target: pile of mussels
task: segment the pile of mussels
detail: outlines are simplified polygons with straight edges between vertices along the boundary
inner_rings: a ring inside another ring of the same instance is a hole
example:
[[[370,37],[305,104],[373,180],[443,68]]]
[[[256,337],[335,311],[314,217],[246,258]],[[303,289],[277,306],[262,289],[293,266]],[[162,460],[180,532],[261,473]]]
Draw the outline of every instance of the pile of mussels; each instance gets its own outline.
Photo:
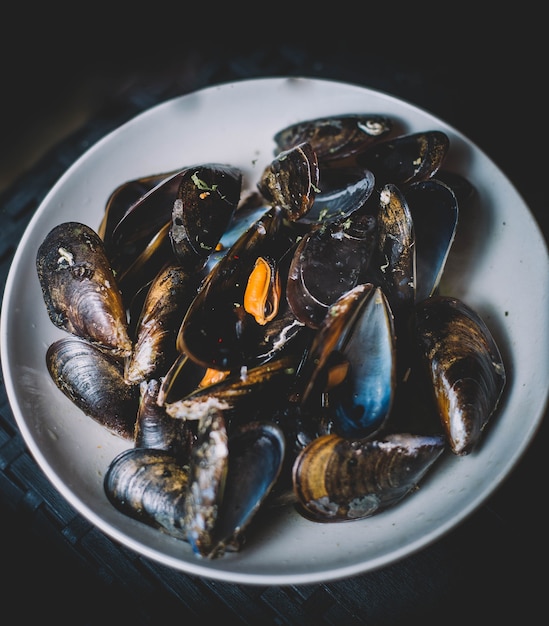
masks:
[[[438,286],[457,229],[459,206],[476,191],[466,178],[442,167],[449,147],[449,136],[438,130],[400,134],[387,116],[360,114],[309,120],[283,128],[274,136],[275,156],[252,188],[244,190],[241,169],[223,163],[202,163],[126,182],[112,192],[97,232],[81,222],[61,223],[47,234],[37,253],[37,270],[50,320],[67,334],[48,347],[46,367],[59,389],[89,416],[132,445],[112,460],[104,479],[105,495],[117,510],[189,543],[197,556],[214,558],[241,548],[259,509],[290,504],[311,521],[333,522],[363,519],[396,504],[415,489],[445,451],[464,456],[474,449],[499,402],[505,383],[505,368],[498,348],[483,319],[463,301],[440,294]]]

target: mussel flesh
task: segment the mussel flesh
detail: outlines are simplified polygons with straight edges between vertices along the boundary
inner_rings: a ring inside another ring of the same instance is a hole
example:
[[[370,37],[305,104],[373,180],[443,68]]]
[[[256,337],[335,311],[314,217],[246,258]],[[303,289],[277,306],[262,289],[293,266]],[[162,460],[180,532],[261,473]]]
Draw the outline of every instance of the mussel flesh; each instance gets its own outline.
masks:
[[[303,324],[296,319],[280,286],[287,281],[281,274],[287,275],[291,252],[299,235],[285,219],[283,208],[273,207],[244,232],[219,261],[205,279],[182,321],[177,338],[178,350],[207,367],[224,370],[239,371],[242,366],[254,366],[269,359],[281,349],[298,333]],[[254,275],[254,268],[259,258],[265,261]]]

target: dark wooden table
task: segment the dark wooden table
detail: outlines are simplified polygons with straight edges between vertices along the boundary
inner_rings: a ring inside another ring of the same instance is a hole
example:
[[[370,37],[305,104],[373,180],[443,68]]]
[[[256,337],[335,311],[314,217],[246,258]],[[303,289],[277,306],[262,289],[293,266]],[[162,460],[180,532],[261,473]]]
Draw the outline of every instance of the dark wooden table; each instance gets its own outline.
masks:
[[[115,543],[82,518],[53,488],[30,455],[15,424],[3,387],[0,391],[0,541],[3,576],[0,588],[3,607],[11,606],[19,621],[38,615],[61,624],[105,624],[109,623],[158,624],[167,619],[183,624],[194,624],[213,617],[229,624],[365,624],[496,623],[504,618],[529,624],[546,610],[547,523],[545,518],[548,433],[547,418],[512,474],[478,510],[436,543],[388,567],[350,579],[306,586],[258,587],[217,582],[183,574],[142,557]],[[71,63],[58,44],[44,60],[37,53],[32,78],[14,74],[17,88],[2,117],[5,146],[15,145],[18,136],[7,117],[21,130],[32,112],[28,99],[40,95],[51,109],[62,105],[62,95],[84,82],[86,71],[100,85],[87,118],[19,176],[1,195],[0,280],[2,290],[17,243],[37,206],[57,179],[93,143],[136,114],[160,101],[215,83],[262,76],[307,76],[343,80],[390,93],[438,116],[468,136],[503,170],[524,198],[547,238],[549,231],[547,192],[547,111],[538,82],[534,50],[518,52],[512,37],[497,39],[497,47],[480,45],[480,32],[473,51],[465,29],[453,40],[445,40],[442,28],[436,54],[412,54],[410,45],[397,48],[380,35],[369,42],[302,38],[249,36],[225,42],[159,45],[140,38],[133,57],[127,50],[115,58],[112,34],[102,49],[83,46]],[[29,123],[40,125],[40,112]]]

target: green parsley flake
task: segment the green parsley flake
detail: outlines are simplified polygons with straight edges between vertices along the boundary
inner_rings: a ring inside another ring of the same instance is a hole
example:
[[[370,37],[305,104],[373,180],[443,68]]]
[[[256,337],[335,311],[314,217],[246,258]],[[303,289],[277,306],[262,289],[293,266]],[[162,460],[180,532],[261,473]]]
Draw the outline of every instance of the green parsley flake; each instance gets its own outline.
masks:
[[[197,188],[202,191],[208,191],[212,192],[217,190],[218,185],[208,186],[204,181],[199,178],[196,172],[191,176],[191,179]]]

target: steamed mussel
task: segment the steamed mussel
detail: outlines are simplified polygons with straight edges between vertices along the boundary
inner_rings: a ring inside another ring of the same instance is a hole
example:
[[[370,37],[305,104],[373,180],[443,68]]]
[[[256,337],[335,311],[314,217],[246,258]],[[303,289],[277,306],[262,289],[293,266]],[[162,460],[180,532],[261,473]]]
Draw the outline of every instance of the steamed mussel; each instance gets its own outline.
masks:
[[[37,253],[37,271],[47,311],[52,322],[59,328],[123,357],[131,354],[132,344],[128,332],[126,314],[120,291],[102,239],[87,225],[75,222],[67,222],[54,227],[44,239]]]
[[[505,369],[499,349],[483,319],[463,301],[448,296],[438,295],[421,301],[416,308],[416,331],[422,357],[432,384],[432,388],[448,444],[456,455],[467,455],[480,441],[481,433],[498,404],[505,385]]]
[[[134,436],[135,417],[138,406],[138,390],[133,386],[127,385],[124,380],[123,362],[112,354],[99,348],[91,342],[77,336],[67,336],[53,342],[48,348],[46,354],[46,363],[49,374],[63,393],[86,414],[116,434],[131,441]]]
[[[300,453],[293,467],[293,478],[299,508],[305,516],[316,521],[348,521],[368,517],[397,503],[412,491],[445,449],[445,441],[442,435],[428,436],[392,433],[381,439],[352,439],[333,434],[319,436],[307,445]]]
[[[49,346],[46,365],[55,383],[81,410],[132,445],[110,463],[104,481],[105,496],[121,512],[188,543],[197,557],[214,558],[241,549],[258,509],[289,504],[313,522],[362,520],[397,504],[415,490],[444,453],[465,456],[480,448],[483,432],[498,407],[505,387],[505,366],[494,337],[480,315],[459,299],[438,293],[456,232],[460,206],[476,192],[468,180],[443,167],[451,143],[444,131],[430,130],[406,134],[390,117],[374,114],[343,115],[300,121],[275,133],[273,158],[252,186],[246,183],[239,168],[219,163],[196,164],[122,183],[112,192],[97,232],[77,221],[61,224],[46,235],[35,260],[46,306],[52,322],[69,335]]]

